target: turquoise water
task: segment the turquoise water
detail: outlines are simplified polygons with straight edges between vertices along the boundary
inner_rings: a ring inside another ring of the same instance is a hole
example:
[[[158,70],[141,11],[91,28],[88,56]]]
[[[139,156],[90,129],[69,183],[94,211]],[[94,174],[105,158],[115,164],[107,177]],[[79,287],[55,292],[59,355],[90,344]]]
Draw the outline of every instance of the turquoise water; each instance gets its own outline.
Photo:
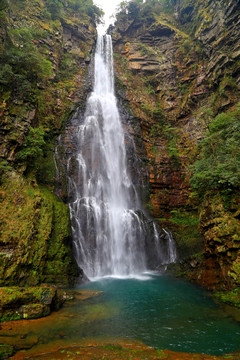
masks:
[[[134,279],[122,279],[106,278],[86,284],[80,288],[99,290],[105,292],[99,297],[90,301],[95,302],[109,310],[109,316],[105,316],[88,327],[88,336],[109,336],[119,338],[127,338],[140,340],[150,346],[184,352],[194,352],[217,355],[234,351],[240,348],[240,324],[227,315],[211,298],[207,292],[187,282],[164,275],[159,276],[147,275],[140,280]]]

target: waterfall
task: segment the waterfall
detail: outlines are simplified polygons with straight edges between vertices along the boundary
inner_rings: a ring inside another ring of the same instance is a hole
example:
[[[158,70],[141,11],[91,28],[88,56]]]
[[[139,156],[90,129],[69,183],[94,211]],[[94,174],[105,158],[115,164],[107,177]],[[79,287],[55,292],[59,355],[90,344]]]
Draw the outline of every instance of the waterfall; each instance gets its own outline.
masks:
[[[73,240],[77,263],[89,278],[111,275],[122,276],[138,274],[147,270],[146,247],[147,227],[136,192],[127,168],[127,164],[124,134],[114,92],[113,48],[110,35],[99,36],[97,42],[95,56],[94,85],[93,90],[88,98],[84,118],[82,122],[75,127],[75,139],[76,153],[74,159],[77,177],[71,176],[71,172],[73,159],[70,157],[68,161],[68,186],[71,199],[69,205],[72,224]]]
[[[168,250],[168,264],[176,262],[177,258],[177,253],[174,239],[172,233],[167,231],[168,230],[163,229],[163,230],[166,235],[168,242],[167,246]]]
[[[74,198],[70,205],[75,250],[78,263],[88,277],[108,275],[121,275],[136,274],[146,270],[145,245],[144,227],[138,214],[139,204],[135,190],[127,170],[124,134],[119,115],[116,98],[114,92],[113,51],[110,35],[101,36],[99,35],[96,48],[95,59],[95,77],[94,88],[88,99],[84,122],[77,129],[78,146],[77,163],[81,186],[76,186],[73,179],[69,179],[70,188],[74,188]]]

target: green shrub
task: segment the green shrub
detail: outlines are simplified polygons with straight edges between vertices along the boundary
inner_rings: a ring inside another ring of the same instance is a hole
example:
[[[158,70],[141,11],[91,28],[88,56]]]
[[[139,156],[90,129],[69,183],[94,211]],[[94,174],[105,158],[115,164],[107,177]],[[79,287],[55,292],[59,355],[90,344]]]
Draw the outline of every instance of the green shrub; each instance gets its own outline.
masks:
[[[12,97],[16,96],[25,100],[31,101],[37,89],[37,85],[39,81],[45,81],[52,76],[52,65],[50,61],[44,58],[37,47],[35,47],[33,41],[39,37],[42,34],[31,28],[22,28],[20,29],[13,29],[9,31],[8,38],[5,49],[0,54],[0,81],[1,93],[11,90]]]
[[[6,7],[7,9],[9,5],[7,0],[1,0],[0,3],[0,12],[6,9]]]
[[[7,173],[8,172],[12,170],[12,167],[10,166],[8,161],[4,160],[0,160],[0,184],[2,180],[3,180]]]
[[[193,188],[197,190],[201,194],[206,192],[209,189],[213,189],[225,191],[226,189],[233,190],[239,187],[240,183],[240,113],[240,107],[239,105],[235,111],[228,113],[222,113],[215,117],[209,125],[209,130],[205,137],[199,144],[200,152],[199,159],[193,164],[193,174],[190,182]]]
[[[77,72],[78,67],[72,58],[68,53],[64,54],[63,55],[61,61],[59,70],[56,80],[63,81],[70,78]]]
[[[39,160],[43,157],[45,148],[46,148],[46,143],[44,139],[44,130],[41,128],[43,127],[35,128],[30,127],[28,134],[25,138],[22,149],[19,151],[18,155],[18,159],[21,161],[26,161],[30,163]]]
[[[171,216],[170,221],[178,225],[187,226],[193,226],[197,227],[199,223],[199,218],[197,214],[189,213],[178,210],[174,210],[172,211],[171,212]]]
[[[69,1],[65,2],[62,0],[47,0],[46,2],[47,8],[53,20],[60,19],[60,20],[64,18],[64,7],[68,7],[73,10],[76,11],[86,14],[92,18],[96,23],[99,23],[103,14],[102,10],[97,6],[93,3],[93,0],[67,0]]]

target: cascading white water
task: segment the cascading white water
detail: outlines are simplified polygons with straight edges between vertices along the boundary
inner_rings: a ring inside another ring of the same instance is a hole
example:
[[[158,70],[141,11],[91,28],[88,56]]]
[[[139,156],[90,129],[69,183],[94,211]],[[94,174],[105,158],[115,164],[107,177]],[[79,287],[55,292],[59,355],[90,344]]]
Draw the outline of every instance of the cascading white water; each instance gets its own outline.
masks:
[[[107,35],[98,37],[95,59],[95,78],[94,89],[88,100],[84,123],[78,127],[78,154],[77,159],[81,186],[77,187],[73,179],[69,179],[71,188],[75,188],[75,199],[70,204],[74,242],[78,264],[88,277],[108,275],[121,275],[136,274],[146,270],[146,263],[144,245],[144,228],[137,211],[139,205],[135,191],[127,170],[126,161],[126,155],[123,130],[114,93],[113,55],[111,37]]]
[[[113,54],[111,36],[107,35],[103,36],[98,35],[95,58],[94,88],[87,101],[86,111],[83,122],[76,127],[75,141],[77,150],[74,160],[77,165],[77,178],[70,175],[68,179],[69,191],[72,199],[69,204],[72,222],[73,240],[77,262],[89,278],[111,275],[116,276],[136,275],[147,270],[146,247],[146,239],[149,234],[149,219],[144,218],[137,195],[127,169],[124,135],[114,92]],[[161,260],[162,256],[159,246],[159,239],[155,239],[154,247],[155,257]],[[71,174],[71,167],[72,157],[68,162],[68,173]],[[152,236],[156,237],[156,227],[154,227]]]
[[[168,247],[167,245],[168,251],[168,263],[172,263],[176,262],[177,258],[177,253],[174,239],[172,233],[167,231],[168,230],[163,229],[163,230],[166,235],[168,242]]]

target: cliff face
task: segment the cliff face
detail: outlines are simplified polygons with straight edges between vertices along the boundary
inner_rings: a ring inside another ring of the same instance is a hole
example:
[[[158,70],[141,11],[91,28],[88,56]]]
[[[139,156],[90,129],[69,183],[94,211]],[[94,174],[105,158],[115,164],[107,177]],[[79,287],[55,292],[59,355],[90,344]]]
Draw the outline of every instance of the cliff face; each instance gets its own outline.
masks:
[[[28,132],[30,126],[34,127],[43,126],[47,136],[51,137],[60,130],[65,120],[73,109],[75,104],[80,102],[83,98],[83,88],[86,69],[95,40],[96,32],[94,25],[88,16],[77,12],[65,5],[61,10],[63,12],[59,16],[51,14],[47,6],[48,2],[41,1],[33,3],[29,1],[10,2],[8,7],[1,12],[2,22],[0,41],[1,57],[6,64],[1,70],[1,83],[2,87],[1,96],[1,141],[0,156],[10,162],[17,159],[17,153],[23,144],[24,138]]]
[[[232,111],[239,98],[240,72],[239,8],[236,1],[205,1],[197,2],[176,1],[172,6],[144,5],[135,7],[135,11],[122,9],[118,16],[113,35],[116,57],[116,71],[118,79],[118,87],[125,91],[124,101],[134,113],[136,122],[139,122],[147,156],[145,160],[150,176],[150,197],[148,205],[155,217],[160,218],[164,225],[168,218],[167,226],[171,226],[179,245],[181,258],[192,252],[204,250],[204,256],[202,260],[198,258],[191,262],[195,280],[211,288],[238,286],[237,268],[239,260],[239,220],[237,215],[239,208],[236,194],[231,197],[234,210],[228,208],[222,199],[218,188],[199,194],[194,193],[189,183],[192,173],[191,166],[199,154],[198,144],[205,136],[213,119],[218,113]],[[200,232],[202,233],[205,243],[204,248]],[[201,262],[202,269],[195,271]],[[197,229],[198,217],[201,225]],[[196,216],[197,208],[200,215]]]
[[[1,235],[0,246],[0,260],[1,286],[10,285],[35,285],[44,282],[66,285],[72,284],[80,274],[72,255],[70,219],[68,207],[54,195],[55,179],[54,149],[56,138],[61,132],[65,121],[80,103],[85,101],[84,87],[87,70],[96,37],[96,31],[94,21],[87,13],[90,8],[86,8],[90,2],[82,3],[83,9],[75,9],[72,2],[64,1],[57,4],[53,1],[14,1],[8,0],[1,5],[0,50],[1,63],[0,74],[0,174],[1,178],[0,197],[0,231]],[[93,13],[97,11],[93,6]]]
[[[126,142],[129,152],[133,152],[132,134],[134,138],[139,159],[132,157],[129,162],[133,177],[141,175],[137,185],[148,208],[161,223],[173,230],[177,241],[181,258],[198,253],[190,263],[192,272],[187,272],[198,282],[211,288],[218,288],[239,286],[239,184],[232,174],[235,168],[232,164],[227,164],[228,172],[225,178],[213,168],[214,180],[209,176],[209,185],[200,186],[202,173],[193,181],[193,174],[197,167],[194,161],[206,158],[206,154],[215,161],[219,156],[232,158],[237,161],[238,151],[235,146],[227,153],[217,153],[219,139],[229,148],[228,140],[219,135],[221,131],[237,142],[237,123],[240,117],[236,105],[239,98],[240,72],[239,7],[237,1],[215,1],[207,0],[191,2],[180,0],[167,2],[163,6],[159,2],[149,1],[141,5],[137,2],[126,12],[124,2],[113,33],[117,90],[125,126],[130,134]],[[57,161],[59,177],[55,180],[55,165],[53,157],[56,138],[62,132],[65,122],[79,105],[83,114],[86,96],[91,86],[86,74],[96,36],[94,20],[99,14],[89,1],[61,1],[43,0],[32,2],[28,0],[8,1],[1,2],[0,13],[1,20],[0,33],[0,175],[1,179],[0,196],[0,233],[1,285],[27,284],[34,285],[44,282],[70,283],[80,274],[72,258],[70,225],[68,207],[53,194],[57,179],[59,197],[65,199],[67,195],[62,165]],[[63,164],[74,147],[69,140],[74,132],[74,117],[67,123],[58,151],[62,153]],[[226,116],[220,119],[216,116],[222,111]],[[195,182],[195,191],[189,186]],[[229,128],[232,122],[236,128]]]

